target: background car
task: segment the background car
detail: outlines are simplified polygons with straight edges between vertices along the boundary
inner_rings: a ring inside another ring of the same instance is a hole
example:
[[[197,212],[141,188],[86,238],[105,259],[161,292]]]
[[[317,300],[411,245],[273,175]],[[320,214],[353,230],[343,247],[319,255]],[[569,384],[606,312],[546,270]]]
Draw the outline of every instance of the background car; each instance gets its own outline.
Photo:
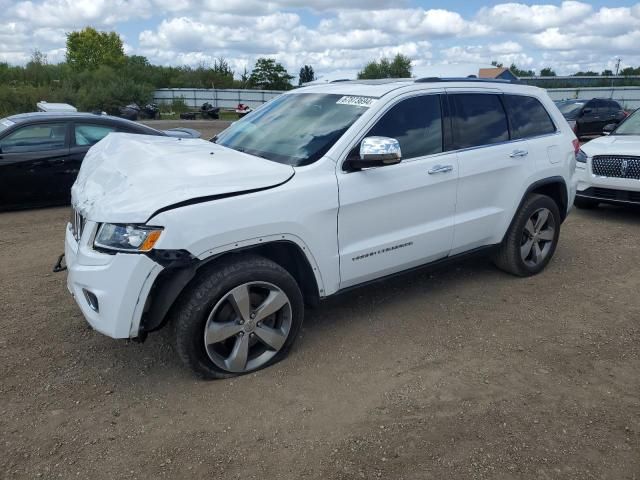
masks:
[[[35,112],[16,115],[0,119],[0,210],[70,203],[70,188],[75,180],[83,159],[90,147],[112,132],[122,132],[148,135],[165,136],[169,134],[138,123],[115,117],[85,113],[58,113]],[[192,136],[182,131],[178,136]]]
[[[579,179],[575,201],[575,205],[580,208],[594,208],[600,203],[605,203],[625,205],[640,205],[640,110],[638,110],[614,128],[612,124],[607,126],[607,130],[612,130],[609,135],[588,142],[584,144],[576,157],[576,173]]]
[[[599,99],[595,98],[590,100],[568,100],[557,102],[558,108],[573,128],[575,133],[578,138],[585,136],[601,135],[605,125],[613,123],[617,124],[626,118],[628,114],[617,101],[609,99]]]

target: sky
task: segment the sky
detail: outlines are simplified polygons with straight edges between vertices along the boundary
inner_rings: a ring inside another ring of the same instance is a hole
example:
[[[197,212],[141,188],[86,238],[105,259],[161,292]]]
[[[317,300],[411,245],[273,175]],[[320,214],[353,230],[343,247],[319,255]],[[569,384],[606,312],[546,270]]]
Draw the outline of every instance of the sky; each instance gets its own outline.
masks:
[[[64,60],[66,33],[88,26],[121,34],[127,54],[145,55],[152,63],[167,65],[190,65],[207,64],[220,57],[227,59],[237,74],[250,69],[258,57],[276,58],[295,76],[303,64],[311,64],[318,76],[330,76],[339,72],[357,72],[370,60],[401,53],[411,58],[415,73],[435,65],[452,64],[488,64],[493,60],[535,71],[550,65],[559,74],[569,74],[577,71],[614,69],[618,57],[622,66],[640,66],[640,3],[632,1],[556,1],[512,3],[496,1],[450,0],[443,2],[416,0],[29,0],[0,0],[0,60],[13,64],[26,64],[35,48],[46,54],[50,63]]]

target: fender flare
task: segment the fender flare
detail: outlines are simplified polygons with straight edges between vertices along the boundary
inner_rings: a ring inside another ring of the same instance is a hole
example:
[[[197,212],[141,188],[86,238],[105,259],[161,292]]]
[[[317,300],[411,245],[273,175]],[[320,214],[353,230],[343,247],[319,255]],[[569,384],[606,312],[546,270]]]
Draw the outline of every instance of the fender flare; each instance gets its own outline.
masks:
[[[518,211],[520,210],[525,200],[530,193],[538,189],[547,185],[558,184],[562,184],[562,199],[564,203],[564,212],[561,205],[558,206],[561,211],[562,221],[566,218],[568,205],[568,198],[569,196],[566,181],[562,176],[553,176],[538,180],[529,185],[523,195],[517,207],[514,212],[511,220],[503,236],[503,241],[512,226]]]
[[[155,279],[147,300],[147,305],[140,322],[138,336],[143,340],[148,333],[157,330],[163,326],[168,312],[182,292],[195,276],[199,269],[224,255],[243,252],[256,247],[284,243],[293,244],[298,248],[306,260],[313,274],[319,297],[324,296],[324,285],[320,269],[314,257],[306,243],[296,235],[288,234],[274,234],[238,241],[203,251],[196,255],[183,250],[166,250],[152,251],[149,256],[164,268]]]

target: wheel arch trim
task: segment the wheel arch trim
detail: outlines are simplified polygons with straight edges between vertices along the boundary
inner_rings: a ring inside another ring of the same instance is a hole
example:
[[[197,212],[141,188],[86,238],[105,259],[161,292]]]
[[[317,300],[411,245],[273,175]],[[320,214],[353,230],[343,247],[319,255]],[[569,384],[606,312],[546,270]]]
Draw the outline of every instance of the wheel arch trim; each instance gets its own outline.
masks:
[[[503,236],[503,241],[511,228],[515,220],[517,215],[525,201],[528,195],[543,187],[544,187],[556,184],[562,186],[561,194],[563,205],[558,205],[561,216],[561,222],[563,222],[567,215],[569,206],[568,203],[569,194],[566,181],[562,176],[553,176],[551,177],[547,177],[536,181],[530,184],[526,189],[517,207],[514,211],[510,222]]]
[[[313,273],[312,292],[305,289],[308,285],[299,285],[304,294],[310,294],[312,298],[316,296],[320,298],[326,295],[323,281],[320,269],[311,251],[304,241],[294,234],[274,234],[238,241],[201,252],[197,255],[191,255],[190,261],[182,262],[176,265],[167,265],[153,280],[153,286],[149,286],[146,297],[149,304],[144,307],[144,317],[138,323],[138,337],[143,341],[147,333],[160,329],[166,322],[167,314],[180,295],[195,276],[199,269],[225,255],[253,251],[256,247],[265,248],[286,244],[298,249],[300,255],[307,261],[308,271]]]

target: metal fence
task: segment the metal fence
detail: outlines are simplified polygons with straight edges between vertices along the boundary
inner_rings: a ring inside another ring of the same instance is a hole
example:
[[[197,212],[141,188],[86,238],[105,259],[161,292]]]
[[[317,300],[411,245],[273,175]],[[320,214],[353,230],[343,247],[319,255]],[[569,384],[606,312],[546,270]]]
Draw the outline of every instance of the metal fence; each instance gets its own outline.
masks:
[[[239,103],[255,108],[283,93],[282,91],[266,90],[221,89],[203,89],[181,88],[167,89],[159,89],[154,92],[154,102],[160,104],[172,103],[174,99],[182,99],[191,108],[199,108],[203,103],[207,102],[216,107],[224,109],[235,109]]]
[[[226,109],[233,109],[240,103],[256,108],[267,101],[280,95],[283,91],[265,90],[219,89],[204,89],[176,88],[174,89],[160,89],[155,91],[153,100],[157,103],[170,103],[175,99],[182,98],[190,108],[199,108],[203,103],[208,102],[214,106]],[[640,87],[585,87],[581,88],[558,88],[546,89],[553,100],[576,99],[609,98],[616,100],[626,108],[631,109],[640,108]]]
[[[625,108],[633,110],[640,108],[640,87],[588,87],[584,88],[568,88],[546,89],[553,100],[578,99],[582,99],[586,100],[594,98],[610,98],[619,102]]]

